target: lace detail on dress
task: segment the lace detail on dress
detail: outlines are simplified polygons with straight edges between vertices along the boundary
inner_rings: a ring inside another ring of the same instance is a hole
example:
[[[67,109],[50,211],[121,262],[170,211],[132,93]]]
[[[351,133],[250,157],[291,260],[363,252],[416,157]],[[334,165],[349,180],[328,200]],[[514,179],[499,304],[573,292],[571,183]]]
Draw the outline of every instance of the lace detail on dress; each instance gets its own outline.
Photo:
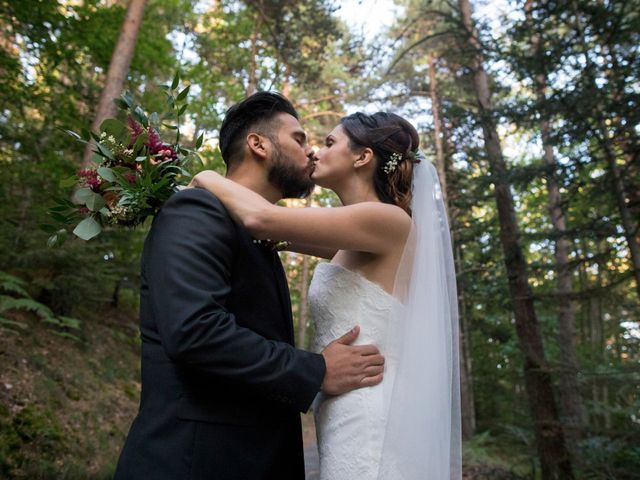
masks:
[[[385,383],[392,381],[395,359],[385,358],[385,379],[382,384],[375,387],[356,390],[347,394],[335,397],[320,394],[314,405],[320,462],[320,480],[372,480],[377,478],[386,418],[384,407]],[[318,353],[329,343],[344,334],[355,325],[361,325],[361,332],[354,345],[375,344],[384,353],[390,317],[398,305],[396,299],[379,286],[359,274],[336,264],[324,263],[317,265],[309,292],[309,304],[316,331],[314,350]]]

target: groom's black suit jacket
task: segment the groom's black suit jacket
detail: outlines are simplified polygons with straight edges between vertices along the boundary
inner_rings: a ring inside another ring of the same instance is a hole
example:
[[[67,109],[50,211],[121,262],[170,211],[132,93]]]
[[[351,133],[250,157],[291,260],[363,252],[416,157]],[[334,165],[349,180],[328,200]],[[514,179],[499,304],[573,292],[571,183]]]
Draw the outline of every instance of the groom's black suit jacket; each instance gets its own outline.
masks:
[[[217,198],[203,189],[186,189],[171,197],[156,218],[146,240],[142,260],[141,303],[142,389],[139,413],[133,423],[118,463],[115,479],[221,479],[304,479],[304,471],[299,412],[307,411],[322,383],[325,367],[323,356],[294,349],[290,301],[286,278],[277,253],[255,243],[243,228],[235,224]]]

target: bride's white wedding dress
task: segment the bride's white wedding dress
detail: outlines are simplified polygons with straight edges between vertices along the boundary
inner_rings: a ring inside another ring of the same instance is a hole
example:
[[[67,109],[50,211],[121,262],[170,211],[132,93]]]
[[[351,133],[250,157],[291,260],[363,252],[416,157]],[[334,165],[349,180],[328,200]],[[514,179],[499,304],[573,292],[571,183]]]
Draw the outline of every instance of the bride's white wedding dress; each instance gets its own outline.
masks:
[[[321,480],[377,480],[386,423],[384,404],[385,387],[393,382],[396,360],[385,355],[385,375],[383,383],[374,387],[361,389],[336,397],[320,394],[314,405],[315,418],[319,452]],[[354,345],[375,344],[382,352],[386,352],[387,330],[390,324],[390,316],[400,305],[396,299],[379,286],[357,273],[333,263],[321,263],[316,267],[309,291],[309,304],[316,331],[314,350],[318,353],[332,341],[341,336],[355,325],[360,325],[361,331]]]
[[[314,348],[318,352],[357,324],[362,329],[355,344],[375,344],[385,357],[384,381],[378,386],[360,389],[335,397],[319,394],[314,404],[320,463],[320,480],[461,480],[461,443],[456,280],[447,217],[435,168],[424,158],[414,169],[412,209],[412,226],[394,282],[394,296],[358,273],[336,264],[324,263],[317,265],[309,292],[309,304],[316,331]]]

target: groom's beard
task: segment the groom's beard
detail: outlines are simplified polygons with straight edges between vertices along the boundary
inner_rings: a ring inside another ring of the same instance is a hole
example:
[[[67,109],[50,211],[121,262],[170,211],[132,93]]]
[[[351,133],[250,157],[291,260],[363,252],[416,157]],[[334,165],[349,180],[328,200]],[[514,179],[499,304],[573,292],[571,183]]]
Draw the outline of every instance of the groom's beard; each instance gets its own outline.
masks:
[[[283,154],[276,148],[273,153],[272,161],[272,165],[268,173],[268,181],[282,192],[282,198],[303,198],[309,196],[315,185],[310,177],[313,170],[313,165],[310,161],[308,166],[302,169],[296,166],[294,162]]]

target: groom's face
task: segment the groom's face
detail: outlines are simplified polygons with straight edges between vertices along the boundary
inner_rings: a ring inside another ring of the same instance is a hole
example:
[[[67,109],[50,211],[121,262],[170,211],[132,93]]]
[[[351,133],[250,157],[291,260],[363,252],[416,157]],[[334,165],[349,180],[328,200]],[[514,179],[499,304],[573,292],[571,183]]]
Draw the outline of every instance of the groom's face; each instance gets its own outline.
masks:
[[[281,191],[283,198],[298,198],[307,196],[314,187],[311,177],[314,167],[312,159],[313,151],[307,142],[306,134],[296,118],[286,113],[281,113],[276,117],[280,125],[272,151],[271,162],[268,174],[269,181]]]

